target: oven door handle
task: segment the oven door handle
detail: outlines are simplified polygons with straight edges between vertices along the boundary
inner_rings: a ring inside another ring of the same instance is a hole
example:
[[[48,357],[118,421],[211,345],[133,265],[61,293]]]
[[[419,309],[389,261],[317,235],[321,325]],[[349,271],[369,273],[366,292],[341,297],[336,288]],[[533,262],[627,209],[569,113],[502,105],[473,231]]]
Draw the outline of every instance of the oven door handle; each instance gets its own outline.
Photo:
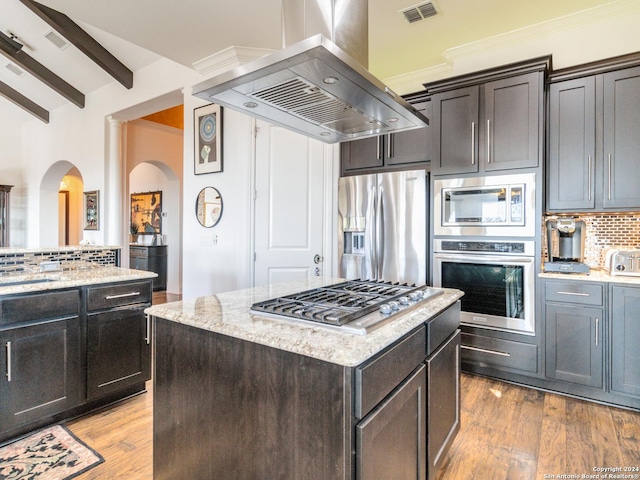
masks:
[[[497,263],[516,264],[520,264],[524,265],[529,264],[533,264],[534,260],[534,256],[500,256],[480,254],[476,255],[465,253],[459,253],[455,254],[451,253],[434,253],[434,259],[439,260],[446,260],[453,261],[457,263],[468,263],[470,262],[482,264],[493,264]]]

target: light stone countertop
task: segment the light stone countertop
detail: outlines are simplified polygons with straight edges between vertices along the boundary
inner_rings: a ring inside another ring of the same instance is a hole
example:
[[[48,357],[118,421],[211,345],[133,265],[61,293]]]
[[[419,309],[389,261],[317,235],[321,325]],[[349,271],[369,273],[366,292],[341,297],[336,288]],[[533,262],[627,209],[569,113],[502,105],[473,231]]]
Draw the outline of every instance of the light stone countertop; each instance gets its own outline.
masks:
[[[49,247],[29,248],[0,247],[0,255],[24,254],[27,253],[54,252],[67,252],[84,251],[107,250],[121,250],[122,246],[111,246],[87,244],[87,245],[56,246]]]
[[[561,280],[566,281],[586,281],[612,283],[616,283],[636,285],[640,285],[640,277],[636,276],[630,276],[610,275],[606,270],[594,269],[592,267],[590,274],[558,273],[545,273],[543,272],[538,274],[540,278]]]
[[[29,293],[41,291],[106,283],[121,282],[143,279],[151,279],[157,277],[157,273],[110,266],[100,266],[85,266],[72,270],[55,271],[43,273],[34,273],[15,275],[0,276],[0,296],[4,295],[22,293]]]
[[[453,304],[464,294],[460,290],[440,289],[444,292],[421,307],[413,310],[366,335],[359,335],[339,331],[311,322],[300,322],[254,315],[249,312],[251,304],[277,297],[344,281],[340,279],[324,277],[315,277],[306,281],[278,284],[235,291],[153,306],[144,310],[148,314],[178,323],[322,360],[335,364],[351,367],[359,365],[404,335]]]

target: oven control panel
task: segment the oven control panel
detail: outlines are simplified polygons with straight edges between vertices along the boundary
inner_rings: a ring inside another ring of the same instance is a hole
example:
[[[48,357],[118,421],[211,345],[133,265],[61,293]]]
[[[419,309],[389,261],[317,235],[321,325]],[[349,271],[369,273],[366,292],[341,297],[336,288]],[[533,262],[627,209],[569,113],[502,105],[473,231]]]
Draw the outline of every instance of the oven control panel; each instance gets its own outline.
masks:
[[[491,241],[469,240],[453,240],[435,239],[434,246],[435,251],[446,253],[476,253],[518,255],[533,255],[532,251],[533,247],[533,242],[529,241]]]

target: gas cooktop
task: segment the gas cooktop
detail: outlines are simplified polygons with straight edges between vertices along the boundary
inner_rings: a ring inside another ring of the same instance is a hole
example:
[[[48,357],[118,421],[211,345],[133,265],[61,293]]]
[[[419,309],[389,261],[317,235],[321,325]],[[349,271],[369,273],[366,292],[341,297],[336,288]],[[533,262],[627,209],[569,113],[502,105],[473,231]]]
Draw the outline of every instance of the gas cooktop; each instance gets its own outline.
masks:
[[[313,289],[252,304],[250,312],[255,314],[289,320],[305,322],[315,322],[350,333],[365,334],[384,325],[401,313],[405,313],[423,304],[434,297],[442,293],[442,290],[432,287],[363,280],[350,280],[345,282]]]

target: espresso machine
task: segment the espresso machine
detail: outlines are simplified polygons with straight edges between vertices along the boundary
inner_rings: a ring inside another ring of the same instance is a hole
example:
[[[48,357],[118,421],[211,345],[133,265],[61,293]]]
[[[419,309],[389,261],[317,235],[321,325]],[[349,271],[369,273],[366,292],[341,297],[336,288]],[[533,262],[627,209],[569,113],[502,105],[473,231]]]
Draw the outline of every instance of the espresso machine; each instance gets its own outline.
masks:
[[[586,226],[584,221],[573,217],[548,218],[545,223],[546,227],[547,247],[547,262],[544,263],[544,272],[569,273],[590,273],[590,267],[583,262],[584,258],[584,249],[586,233]]]

